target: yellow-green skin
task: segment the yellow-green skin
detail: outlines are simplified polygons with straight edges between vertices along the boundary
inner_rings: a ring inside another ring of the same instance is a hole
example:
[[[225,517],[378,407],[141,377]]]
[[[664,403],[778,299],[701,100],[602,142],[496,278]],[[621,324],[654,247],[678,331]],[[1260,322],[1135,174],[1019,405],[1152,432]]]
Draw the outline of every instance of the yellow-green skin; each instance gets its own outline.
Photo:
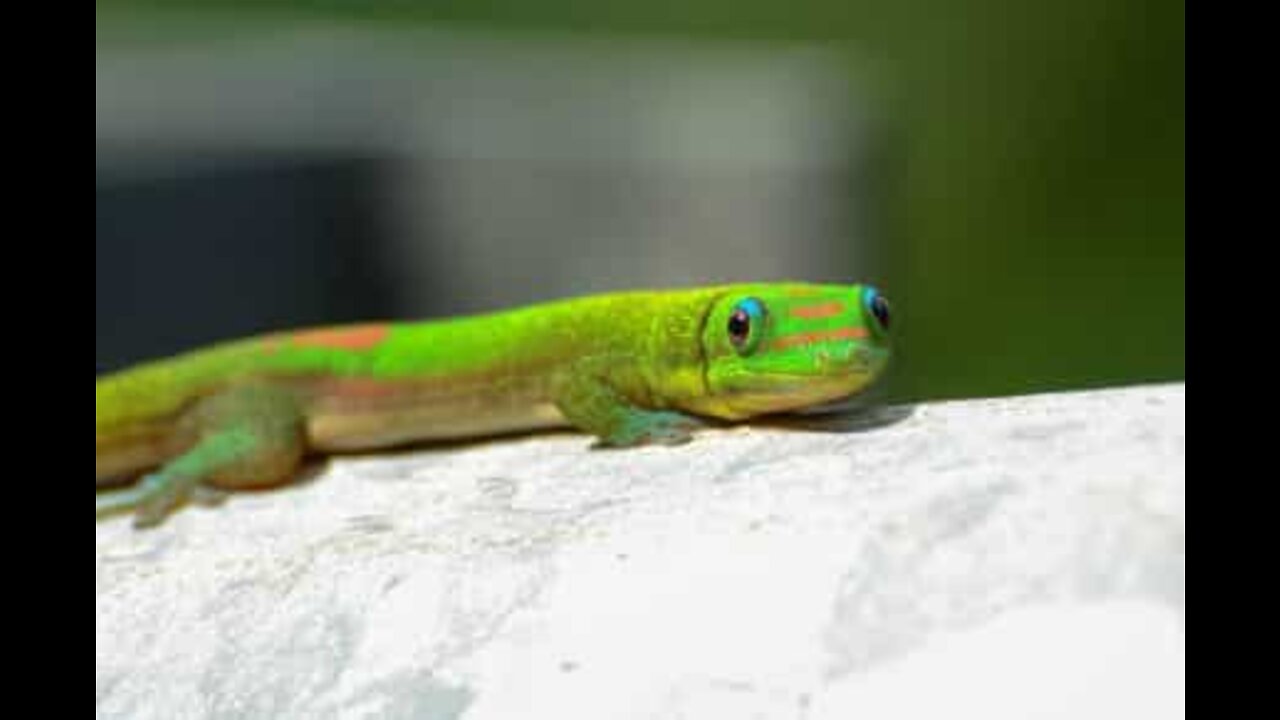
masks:
[[[840,400],[863,390],[881,373],[889,357],[887,321],[871,309],[875,290],[866,286],[771,283],[730,285],[684,290],[626,292],[557,301],[493,314],[427,322],[372,324],[282,333],[223,344],[128,369],[97,380],[97,477],[99,486],[155,469],[138,487],[100,496],[99,513],[135,507],[137,525],[156,524],[184,499],[212,497],[211,487],[265,486],[288,481],[306,454],[383,447],[418,441],[479,436],[568,425],[597,436],[602,446],[684,442],[702,418],[732,421]],[[730,331],[731,316],[748,311],[748,332]]]

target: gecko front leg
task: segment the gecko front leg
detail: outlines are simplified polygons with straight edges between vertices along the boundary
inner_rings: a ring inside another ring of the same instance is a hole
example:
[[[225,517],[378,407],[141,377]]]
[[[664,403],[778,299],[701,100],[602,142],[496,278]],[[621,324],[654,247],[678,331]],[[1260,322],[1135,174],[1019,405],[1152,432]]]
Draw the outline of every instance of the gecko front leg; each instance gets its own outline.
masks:
[[[575,372],[560,381],[555,402],[562,414],[573,426],[598,438],[597,445],[601,447],[625,447],[646,444],[678,445],[692,440],[692,432],[704,425],[692,416],[675,411],[644,408],[629,400],[614,388],[604,376],[589,372]]]

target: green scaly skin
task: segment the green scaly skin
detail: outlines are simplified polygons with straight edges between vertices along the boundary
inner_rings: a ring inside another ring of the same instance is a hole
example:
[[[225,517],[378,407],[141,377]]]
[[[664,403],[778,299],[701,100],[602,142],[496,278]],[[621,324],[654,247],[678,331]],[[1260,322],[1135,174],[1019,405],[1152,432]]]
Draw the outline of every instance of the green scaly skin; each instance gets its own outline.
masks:
[[[871,308],[875,291],[867,286],[772,283],[731,285],[684,290],[629,292],[570,299],[485,315],[415,323],[370,324],[275,334],[228,343],[129,368],[97,380],[97,478],[99,487],[147,473],[134,487],[99,493],[98,515],[132,508],[137,526],[156,525],[185,500],[217,502],[223,490],[286,483],[306,455],[393,446],[418,441],[472,437],[569,425],[594,436],[602,446],[684,443],[705,420],[734,421],[826,403],[859,393],[881,373],[889,358],[887,308],[882,321]]]

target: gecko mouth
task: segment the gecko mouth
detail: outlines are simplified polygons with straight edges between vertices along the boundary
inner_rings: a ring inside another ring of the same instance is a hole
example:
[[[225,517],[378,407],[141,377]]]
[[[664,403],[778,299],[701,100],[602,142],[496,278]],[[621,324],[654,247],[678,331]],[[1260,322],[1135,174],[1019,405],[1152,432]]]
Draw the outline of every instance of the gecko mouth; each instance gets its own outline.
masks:
[[[887,364],[888,351],[878,348],[859,347],[842,353],[833,353],[830,359],[817,356],[812,371],[802,372],[783,368],[771,369],[756,368],[751,372],[738,375],[722,382],[721,400],[736,411],[748,415],[788,411],[846,401],[861,393],[879,378]]]
[[[796,397],[809,396],[825,396],[836,393],[851,387],[855,390],[870,380],[875,374],[868,369],[859,369],[833,375],[784,374],[780,373],[758,374],[748,379],[735,383],[727,389],[729,395],[784,395]]]
[[[817,352],[814,357],[814,369],[806,371],[756,368],[735,377],[727,383],[730,390],[752,392],[776,390],[784,392],[802,387],[818,387],[847,384],[854,381],[865,381],[878,376],[887,363],[888,357],[887,351],[861,347],[854,350],[837,353]]]

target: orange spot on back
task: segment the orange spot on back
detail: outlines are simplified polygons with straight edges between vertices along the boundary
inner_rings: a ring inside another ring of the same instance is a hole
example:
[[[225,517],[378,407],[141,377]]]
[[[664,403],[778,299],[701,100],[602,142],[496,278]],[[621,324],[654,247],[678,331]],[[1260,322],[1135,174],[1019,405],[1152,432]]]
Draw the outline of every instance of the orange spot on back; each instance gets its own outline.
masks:
[[[797,298],[802,297],[811,297],[819,293],[816,288],[808,287],[794,287],[787,289],[786,294],[789,297]]]
[[[836,329],[793,334],[774,339],[770,344],[771,349],[783,349],[799,345],[803,345],[832,340],[853,339],[861,339],[867,337],[868,333],[867,329],[863,327],[844,327]]]
[[[790,309],[790,315],[798,318],[811,319],[820,319],[834,316],[839,314],[844,311],[846,307],[845,303],[838,301],[831,301],[814,305],[794,307]]]
[[[371,348],[386,338],[390,330],[387,324],[369,324],[348,327],[305,331],[289,336],[290,344],[295,347],[311,347],[328,349],[359,350]]]

